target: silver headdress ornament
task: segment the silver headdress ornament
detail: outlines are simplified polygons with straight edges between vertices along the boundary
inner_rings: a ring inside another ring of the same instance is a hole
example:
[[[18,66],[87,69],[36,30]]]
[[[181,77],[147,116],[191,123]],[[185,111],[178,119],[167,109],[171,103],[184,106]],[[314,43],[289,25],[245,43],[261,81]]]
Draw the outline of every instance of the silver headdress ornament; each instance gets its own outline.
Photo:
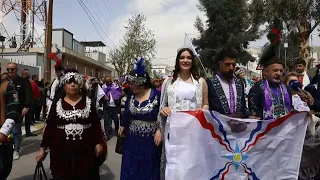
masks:
[[[134,76],[129,74],[128,76],[127,74],[127,78],[126,76],[128,82],[134,83],[140,85],[146,83],[147,79],[146,78],[146,66],[144,60],[144,58],[139,58],[141,59],[137,60],[135,65],[134,68],[135,75]]]
[[[186,49],[192,49],[190,47],[184,46],[182,47],[181,47],[177,49],[177,53],[179,53],[180,50],[184,49],[188,48]]]
[[[61,77],[60,85],[62,86],[69,82],[70,82],[71,79],[75,79],[73,80],[81,86],[83,85],[84,80],[83,76],[78,73],[74,72],[69,72],[65,74]]]

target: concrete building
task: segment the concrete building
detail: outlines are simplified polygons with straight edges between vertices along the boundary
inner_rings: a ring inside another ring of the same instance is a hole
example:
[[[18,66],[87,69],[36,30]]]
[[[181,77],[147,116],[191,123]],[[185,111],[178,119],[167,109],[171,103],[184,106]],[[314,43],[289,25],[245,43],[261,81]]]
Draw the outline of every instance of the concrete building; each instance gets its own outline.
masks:
[[[86,75],[90,77],[101,77],[113,74],[114,69],[106,65],[106,55],[98,50],[105,46],[103,42],[99,41],[80,42],[73,38],[73,34],[65,29],[53,29],[52,36],[52,43],[53,45],[52,52],[56,52],[55,44],[62,52],[63,65],[67,68],[74,68],[78,70],[80,74]],[[21,64],[27,65],[39,68],[41,73],[38,75],[42,78],[46,60],[44,57],[44,52],[45,48],[30,48],[28,52],[18,52],[17,53],[18,49],[12,48],[5,48],[3,53],[4,58],[16,63]],[[55,78],[53,65],[56,63],[52,61],[51,73],[52,71],[51,79]]]
[[[37,74],[37,75],[41,74],[41,69],[37,67],[32,66],[23,64],[17,64],[18,71],[18,75],[21,76],[24,69],[28,69],[29,70],[31,75]],[[7,59],[4,59],[0,58],[0,65],[2,72],[0,73],[2,73],[6,72],[7,64],[11,61]]]
[[[311,58],[315,59],[314,60],[311,65],[311,67],[315,67],[316,65],[320,64],[320,46],[313,46],[311,52]]]
[[[160,64],[156,65],[152,65],[151,71],[153,76],[161,76],[159,77],[168,76],[172,76],[173,74],[173,70],[174,68],[164,64]]]

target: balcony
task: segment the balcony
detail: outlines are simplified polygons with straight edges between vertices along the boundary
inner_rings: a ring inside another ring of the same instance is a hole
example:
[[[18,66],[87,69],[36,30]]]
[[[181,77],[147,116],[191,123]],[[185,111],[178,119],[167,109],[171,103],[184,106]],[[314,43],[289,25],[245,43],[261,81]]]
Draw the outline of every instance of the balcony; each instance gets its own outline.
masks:
[[[105,64],[106,62],[106,54],[103,53],[103,49],[106,45],[101,41],[90,41],[88,42],[80,42],[85,48],[86,49],[85,54],[86,56],[91,58],[95,60],[101,62],[99,63]]]

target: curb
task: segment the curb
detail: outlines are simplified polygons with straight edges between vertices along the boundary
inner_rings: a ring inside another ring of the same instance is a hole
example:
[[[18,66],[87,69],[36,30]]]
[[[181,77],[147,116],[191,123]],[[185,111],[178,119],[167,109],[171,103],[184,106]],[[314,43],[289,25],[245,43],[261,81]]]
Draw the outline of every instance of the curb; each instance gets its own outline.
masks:
[[[30,131],[32,132],[30,133],[39,134],[40,134],[44,128],[45,124],[46,123],[41,123],[34,125],[34,127],[40,127],[35,129],[37,130]],[[23,135],[22,133],[22,138],[25,138],[26,136],[25,132]]]
[[[41,133],[43,129],[43,128],[36,130],[31,133],[36,134],[37,134],[37,135]],[[23,133],[22,138],[26,138],[26,134],[24,134]]]

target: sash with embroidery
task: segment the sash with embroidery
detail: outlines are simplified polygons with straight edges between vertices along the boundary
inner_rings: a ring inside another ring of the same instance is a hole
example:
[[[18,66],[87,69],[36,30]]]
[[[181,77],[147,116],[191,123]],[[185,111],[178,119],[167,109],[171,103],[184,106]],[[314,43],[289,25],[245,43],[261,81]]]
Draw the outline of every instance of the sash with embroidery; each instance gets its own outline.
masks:
[[[214,77],[210,79],[210,80],[214,88],[218,98],[222,106],[225,115],[226,114],[231,114],[229,103],[226,97],[225,93],[219,80],[217,76]],[[236,113],[241,113],[242,106],[241,103],[241,96],[244,92],[243,91],[243,85],[240,79],[236,78],[234,78],[234,80],[236,88],[237,95],[236,96]]]
[[[290,97],[287,91],[287,88],[281,83],[279,87],[276,91],[278,92],[278,94],[274,94],[269,86],[268,81],[264,79],[263,86],[265,100],[264,105],[263,115],[263,119],[266,120],[276,119],[283,116],[287,114],[291,111],[291,104]],[[279,100],[276,99],[278,98]]]

